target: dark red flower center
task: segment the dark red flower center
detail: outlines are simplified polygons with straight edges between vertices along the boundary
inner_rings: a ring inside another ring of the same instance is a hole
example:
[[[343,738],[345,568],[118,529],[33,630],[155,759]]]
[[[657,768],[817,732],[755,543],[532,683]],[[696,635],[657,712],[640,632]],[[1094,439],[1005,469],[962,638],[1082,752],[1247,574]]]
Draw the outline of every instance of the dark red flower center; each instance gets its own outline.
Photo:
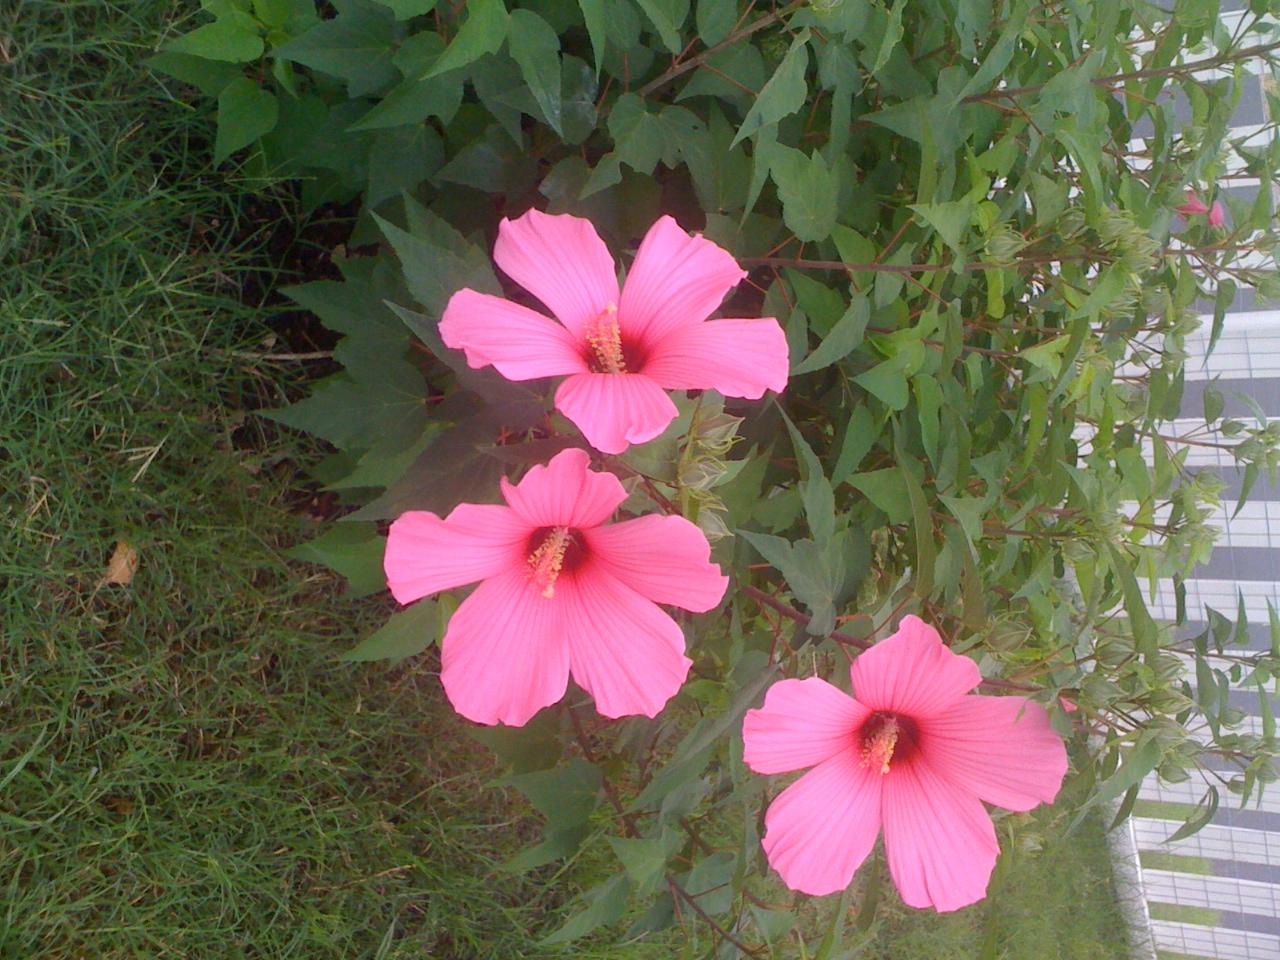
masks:
[[[567,526],[540,527],[531,534],[526,545],[527,562],[530,568],[530,575],[544,597],[549,599],[554,597],[556,582],[561,574],[571,571],[580,565],[585,558],[586,552],[579,532]]]
[[[855,734],[855,745],[861,764],[882,774],[887,774],[893,765],[911,764],[919,750],[919,728],[914,720],[903,715],[885,711],[875,711],[867,718]]]
[[[640,346],[624,335],[618,321],[616,305],[611,303],[601,313],[586,323],[584,330],[584,357],[590,370],[596,373],[637,373],[642,369],[646,358]]]

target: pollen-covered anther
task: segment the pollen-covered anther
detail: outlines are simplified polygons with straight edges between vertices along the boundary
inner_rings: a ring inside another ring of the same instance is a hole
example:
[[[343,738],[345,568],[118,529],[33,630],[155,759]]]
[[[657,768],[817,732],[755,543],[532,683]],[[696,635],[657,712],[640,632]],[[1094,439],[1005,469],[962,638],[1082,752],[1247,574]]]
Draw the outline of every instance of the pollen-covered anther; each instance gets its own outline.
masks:
[[[617,305],[611,303],[593,320],[588,322],[585,332],[586,339],[593,352],[593,358],[601,373],[626,373],[626,367],[622,346],[621,333],[617,318]]]
[[[541,596],[549,599],[554,597],[556,582],[563,566],[567,549],[571,541],[570,528],[561,526],[553,528],[538,547],[529,555],[528,560],[534,582],[541,588]]]
[[[879,768],[879,772],[883,775],[888,773],[899,735],[899,726],[897,720],[892,716],[886,717],[872,736],[863,742],[861,765]]]

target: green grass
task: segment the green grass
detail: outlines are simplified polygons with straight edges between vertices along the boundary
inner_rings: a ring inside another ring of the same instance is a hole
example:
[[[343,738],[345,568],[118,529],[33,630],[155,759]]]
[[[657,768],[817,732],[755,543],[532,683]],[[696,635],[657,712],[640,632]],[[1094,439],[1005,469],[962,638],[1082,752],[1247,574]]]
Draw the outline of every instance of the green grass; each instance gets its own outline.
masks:
[[[1139,853],[1141,866],[1145,869],[1152,869],[1194,874],[1207,876],[1212,874],[1212,864],[1206,859],[1202,858],[1170,854],[1157,851],[1144,850]]]
[[[246,409],[279,403],[292,367],[253,358],[272,349],[263,319],[240,303],[242,286],[270,283],[270,264],[261,261],[275,209],[207,166],[209,120],[140,66],[176,6],[188,17],[198,5],[156,0],[20,0],[0,6],[0,30],[14,63],[0,67],[0,330],[0,781],[0,957],[286,957],[544,957],[534,944],[565,892],[499,873],[494,865],[524,841],[529,825],[482,782],[492,775],[484,752],[440,703],[433,675],[421,671],[358,670],[334,660],[385,608],[343,601],[338,583],[280,557],[281,546],[311,534],[298,515],[297,465],[314,454],[269,436]],[[136,548],[141,564],[128,587],[101,582],[117,538]]]
[[[0,330],[0,725],[0,958],[470,958],[671,956],[683,946],[636,945],[538,948],[537,935],[559,924],[573,881],[548,882],[553,869],[515,878],[497,865],[537,833],[511,795],[487,789],[490,761],[443,702],[429,663],[395,671],[349,667],[334,657],[387,612],[381,601],[349,602],[333,579],[282,559],[280,549],[313,533],[296,482],[316,451],[270,430],[248,411],[280,402],[302,375],[296,365],[263,359],[275,349],[264,317],[241,301],[273,282],[273,262],[295,238],[277,224],[295,213],[283,189],[264,199],[230,175],[208,169],[208,112],[138,66],[176,16],[189,17],[198,5],[157,0],[19,0],[0,7],[0,26],[12,63],[0,67],[0,192]],[[954,916],[908,911],[886,894],[864,957],[976,957],[993,941],[1010,957],[1121,957],[1105,847],[1096,823],[1064,839],[1057,814],[1029,821],[1023,839],[1044,827],[1040,854],[1010,844],[992,899]],[[139,554],[139,568],[128,586],[103,582],[107,561],[121,538]],[[617,868],[593,852],[583,859],[596,874]]]
[[[1186,804],[1168,801],[1138,800],[1134,805],[1133,816],[1138,817],[1185,821],[1200,810],[1195,804]]]
[[[1209,908],[1185,905],[1158,903],[1150,903],[1149,908],[1150,916],[1155,920],[1186,923],[1207,926],[1215,926],[1219,925],[1221,918],[1220,912]]]

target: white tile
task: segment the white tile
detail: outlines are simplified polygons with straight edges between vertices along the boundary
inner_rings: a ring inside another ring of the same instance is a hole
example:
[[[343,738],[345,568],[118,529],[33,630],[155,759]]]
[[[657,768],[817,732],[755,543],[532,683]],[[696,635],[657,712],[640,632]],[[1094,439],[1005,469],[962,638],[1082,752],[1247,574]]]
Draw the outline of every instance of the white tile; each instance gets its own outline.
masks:
[[[1158,947],[1187,954],[1224,960],[1277,960],[1280,956],[1280,937],[1271,935],[1167,921],[1152,920],[1152,930]]]
[[[1143,879],[1149,902],[1155,902],[1213,909],[1267,917],[1280,917],[1280,885],[1225,877],[1219,877],[1143,869]]]
[[[1174,784],[1161,782],[1153,775],[1144,780],[1138,792],[1141,799],[1191,804],[1198,804],[1210,784],[1218,786],[1221,806],[1233,808],[1240,808],[1240,799],[1236,794],[1229,793],[1221,781],[1198,770],[1191,770],[1189,780]],[[1259,799],[1256,791],[1243,809],[1274,813],[1280,813],[1280,789],[1272,788],[1264,791]]]
[[[1280,835],[1266,831],[1210,824],[1191,836],[1169,844],[1168,838],[1183,825],[1181,821],[1134,817],[1133,830],[1139,849],[1182,856],[1247,863],[1280,866]]]

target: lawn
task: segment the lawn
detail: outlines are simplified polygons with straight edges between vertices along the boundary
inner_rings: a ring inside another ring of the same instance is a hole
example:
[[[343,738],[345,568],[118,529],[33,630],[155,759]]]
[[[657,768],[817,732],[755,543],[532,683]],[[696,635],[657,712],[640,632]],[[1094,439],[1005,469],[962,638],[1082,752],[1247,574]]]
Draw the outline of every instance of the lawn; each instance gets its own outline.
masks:
[[[327,503],[301,478],[320,452],[252,414],[284,401],[325,361],[293,359],[316,352],[304,321],[285,315],[268,292],[300,264],[321,273],[333,227],[302,223],[288,186],[240,182],[233,168],[212,170],[208,105],[193,107],[187,90],[149,74],[140,62],[197,4],[151,0],[18,0],[0,11],[0,143],[5,201],[0,210],[0,490],[0,886],[0,957],[375,958],[638,957],[676,954],[677,943],[537,947],[581,879],[546,884],[547,872],[515,877],[498,865],[535,835],[533,819],[506,794],[485,787],[497,772],[442,699],[430,656],[394,671],[345,665],[336,656],[387,614],[386,601],[344,599],[341,582],[282,556],[283,549],[311,535]],[[1042,853],[1012,853],[1002,894],[968,912],[940,919],[886,903],[856,957],[1123,956],[1100,826],[1090,822],[1077,838],[1048,831]],[[1068,930],[1073,953],[1055,951]],[[584,873],[616,869],[598,861]]]

